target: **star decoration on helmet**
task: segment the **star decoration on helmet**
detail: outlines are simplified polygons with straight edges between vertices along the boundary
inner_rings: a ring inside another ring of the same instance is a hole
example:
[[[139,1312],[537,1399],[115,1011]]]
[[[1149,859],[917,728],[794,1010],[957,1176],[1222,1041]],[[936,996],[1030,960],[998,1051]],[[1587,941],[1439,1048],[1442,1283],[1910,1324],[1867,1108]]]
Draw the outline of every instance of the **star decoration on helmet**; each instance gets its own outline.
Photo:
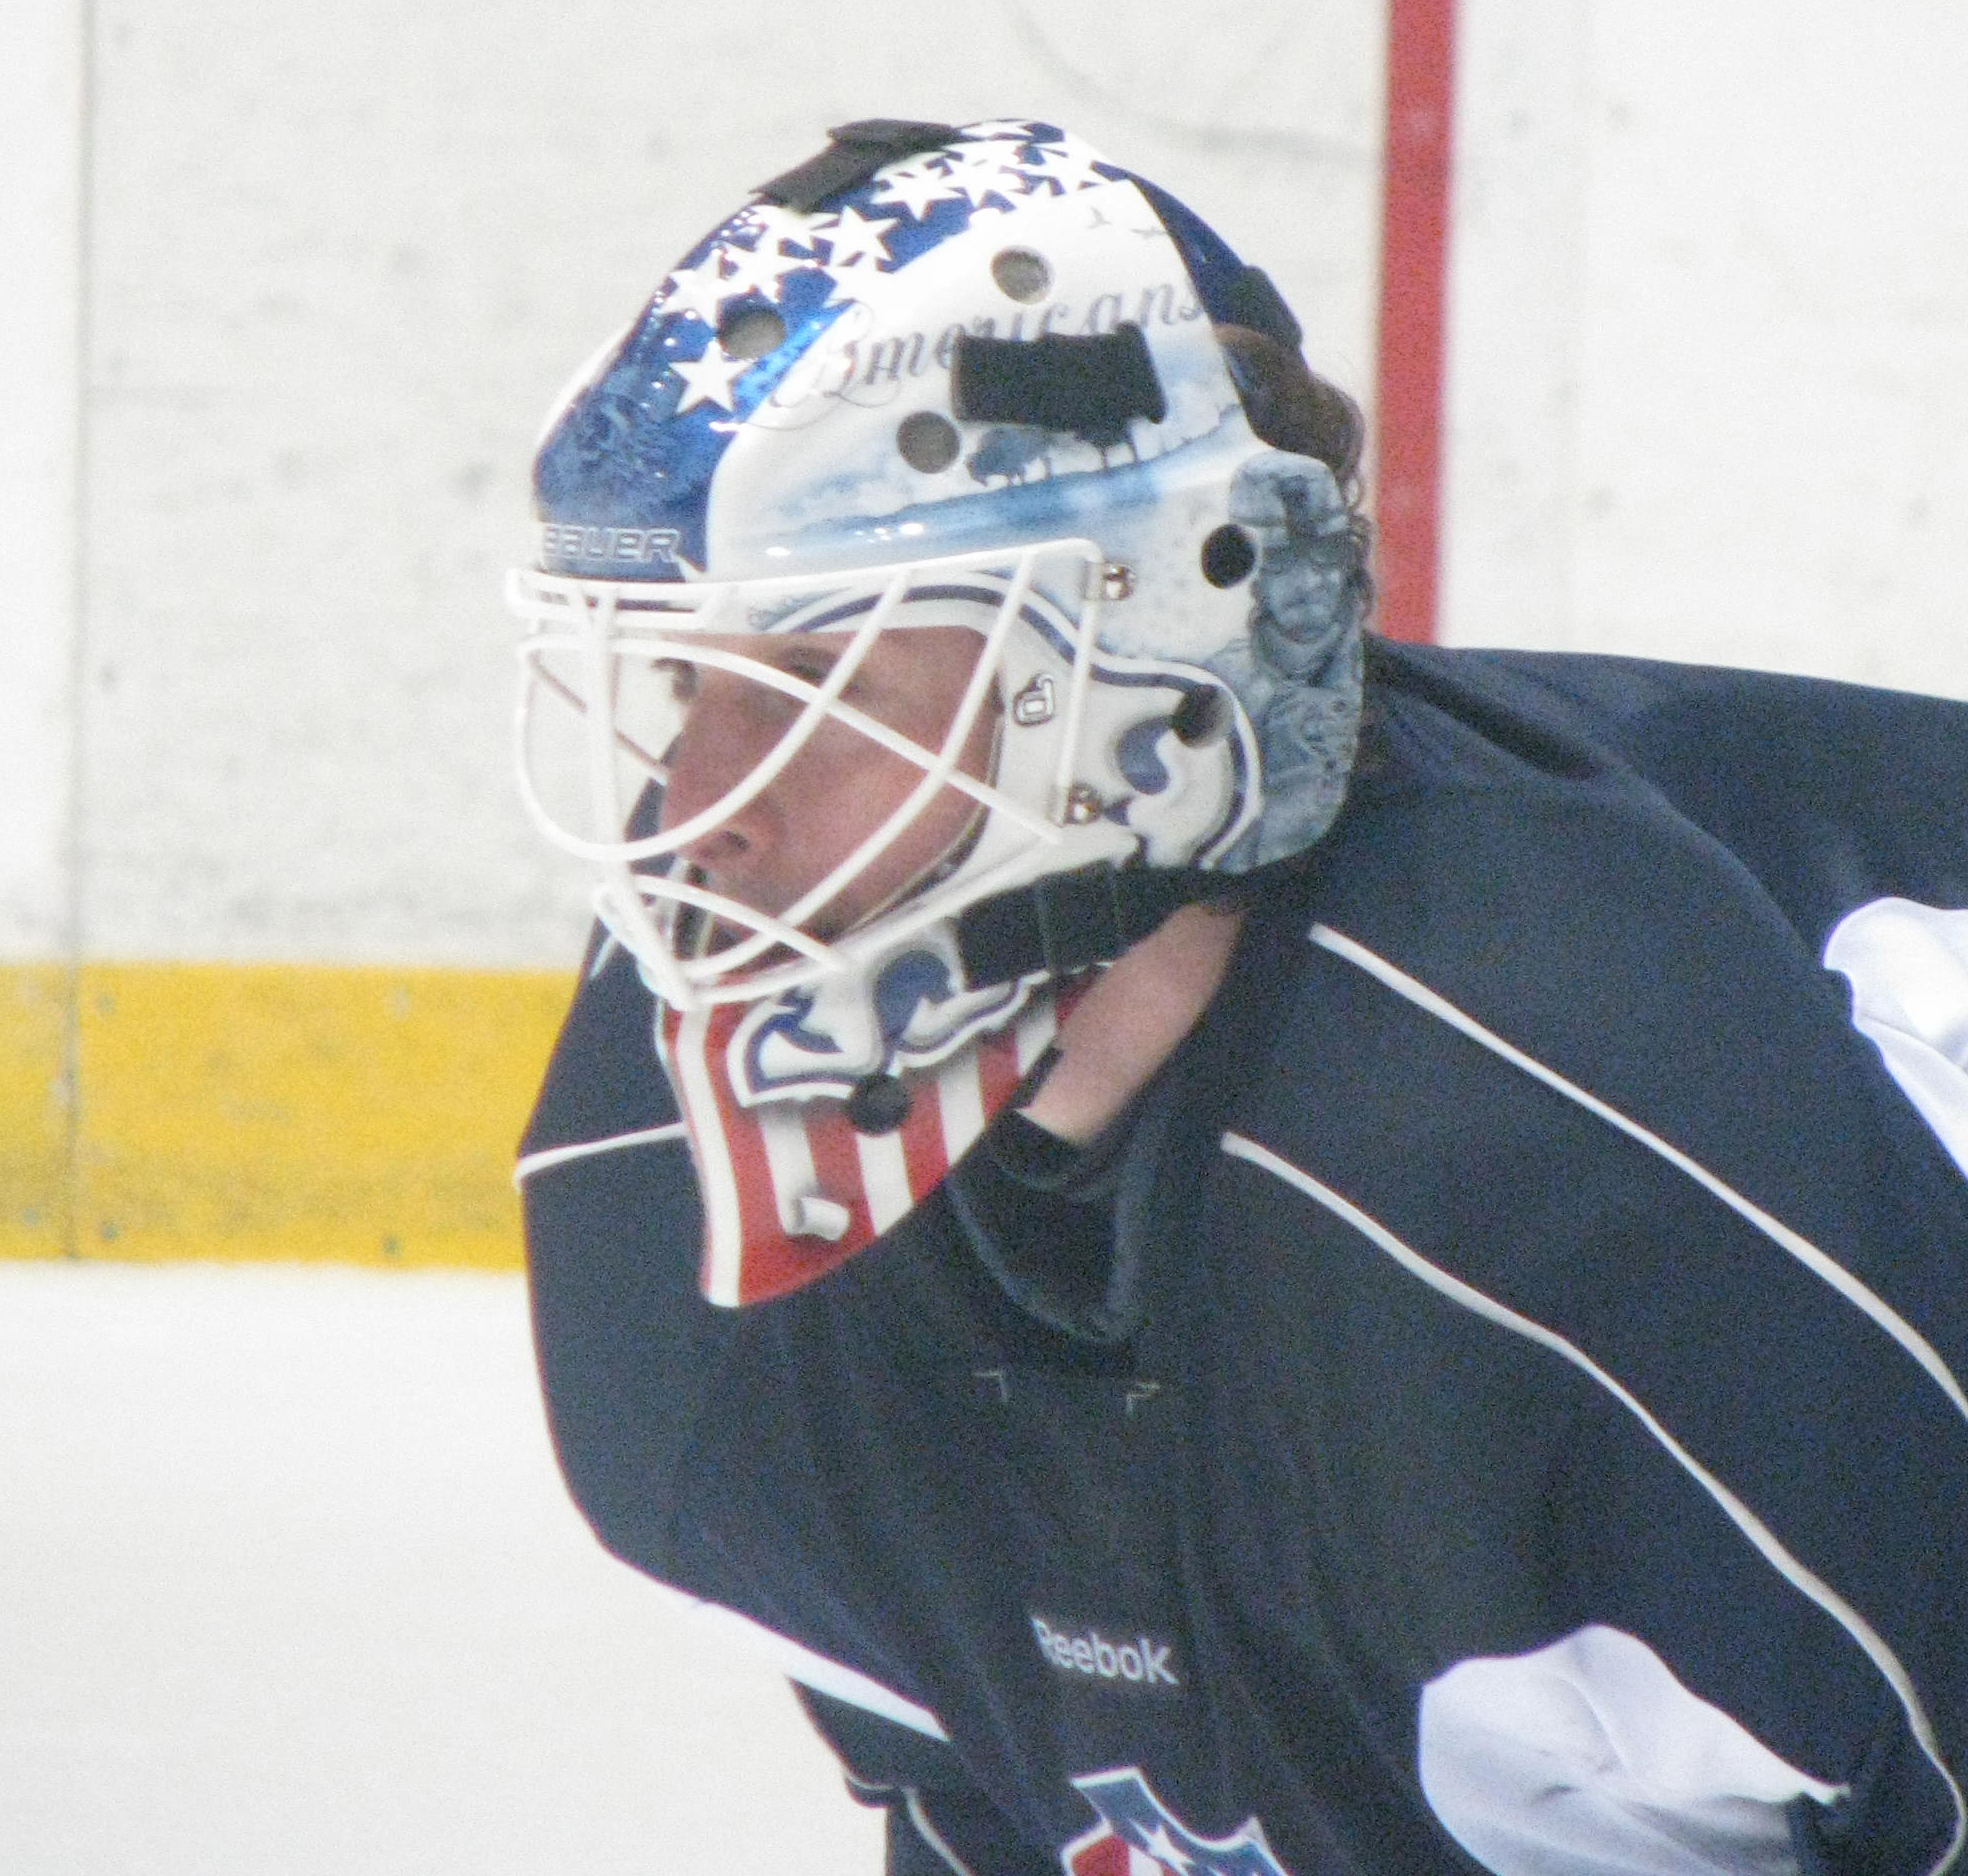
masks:
[[[714,249],[695,267],[672,275],[663,292],[662,309],[666,315],[685,314],[713,327],[717,324],[722,301],[735,292],[722,277],[721,264],[724,249]]]
[[[942,169],[920,164],[895,165],[882,172],[882,180],[872,199],[880,207],[899,207],[915,220],[923,220],[929,208],[959,195]]]
[[[783,242],[776,239],[769,241],[762,238],[754,248],[732,248],[725,251],[724,257],[732,266],[721,284],[724,296],[735,297],[757,294],[769,300],[777,299],[781,282],[787,274],[817,264],[807,258],[786,256]]]
[[[729,357],[714,338],[697,360],[673,360],[672,367],[684,383],[685,392],[675,407],[679,415],[702,403],[714,402],[728,411],[735,410],[734,385],[754,361]]]
[[[1103,180],[1085,155],[1060,144],[1031,144],[1020,154],[1020,169],[1055,184],[1060,193],[1071,193],[1094,185]]]
[[[980,149],[974,155],[966,151],[953,158],[949,181],[950,194],[964,197],[973,209],[981,208],[991,194],[1011,201],[1026,192],[1026,181],[1009,155],[1009,146],[1000,144],[995,151]]]
[[[893,232],[893,222],[874,222],[849,206],[831,216],[815,231],[828,243],[827,268],[836,273],[857,266],[879,264],[889,259],[886,237]]]
[[[814,253],[815,232],[814,217],[771,202],[755,201],[733,218],[730,229],[734,235],[751,234],[760,246],[768,242],[776,243],[781,251],[789,247],[802,247],[810,254]]]

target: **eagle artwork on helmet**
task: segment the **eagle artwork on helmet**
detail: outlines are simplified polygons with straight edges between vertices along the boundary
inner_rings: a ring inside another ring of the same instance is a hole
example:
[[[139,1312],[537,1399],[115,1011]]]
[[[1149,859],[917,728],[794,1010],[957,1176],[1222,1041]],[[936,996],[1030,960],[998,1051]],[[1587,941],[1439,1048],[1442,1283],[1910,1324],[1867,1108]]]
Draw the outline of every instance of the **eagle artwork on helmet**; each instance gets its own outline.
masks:
[[[1339,809],[1354,751],[1367,597],[1364,531],[1332,466],[1262,440],[1235,335],[1296,353],[1299,331],[1271,285],[1180,204],[1050,125],[1010,121],[951,126],[880,121],[841,128],[823,153],[771,183],[696,246],[554,407],[536,463],[538,565],[512,574],[509,597],[525,626],[518,728],[522,796],[549,838],[597,867],[597,912],[658,999],[658,1048],[684,1114],[706,1214],[705,1293],[733,1305],[797,1288],[870,1241],[923,1197],[1015,1091],[1085,978],[1184,902],[1210,898],[1318,839]],[[842,798],[827,831],[769,876],[746,828],[773,787],[814,789],[827,751],[850,745],[886,767],[888,790],[864,826]],[[668,786],[681,749],[715,788]]]

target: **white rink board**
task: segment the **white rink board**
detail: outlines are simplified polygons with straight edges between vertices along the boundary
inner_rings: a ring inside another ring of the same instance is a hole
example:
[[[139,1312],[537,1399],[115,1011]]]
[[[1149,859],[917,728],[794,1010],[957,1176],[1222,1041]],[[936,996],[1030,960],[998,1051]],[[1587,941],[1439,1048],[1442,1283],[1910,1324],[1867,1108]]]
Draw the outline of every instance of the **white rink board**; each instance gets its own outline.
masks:
[[[866,1876],[880,1867],[881,1817],[847,1798],[835,1763],[772,1670],[599,1549],[563,1492],[546,1444],[518,1279],[183,1265],[161,1268],[0,1264],[0,1866],[11,1876],[659,1876],[699,1870],[801,1871],[803,1876]]]

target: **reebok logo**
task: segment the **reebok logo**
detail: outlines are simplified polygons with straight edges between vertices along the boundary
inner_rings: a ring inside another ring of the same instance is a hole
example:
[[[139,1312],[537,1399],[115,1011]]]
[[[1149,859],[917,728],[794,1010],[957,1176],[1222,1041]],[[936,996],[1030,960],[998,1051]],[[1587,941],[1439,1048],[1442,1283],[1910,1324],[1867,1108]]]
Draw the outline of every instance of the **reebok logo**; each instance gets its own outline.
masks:
[[[1126,1683],[1145,1688],[1180,1688],[1183,1683],[1171,1665],[1172,1646],[1144,1634],[1118,1645],[1091,1628],[1073,1634],[1059,1628],[1037,1613],[1029,1617],[1041,1655],[1056,1668],[1093,1679]]]

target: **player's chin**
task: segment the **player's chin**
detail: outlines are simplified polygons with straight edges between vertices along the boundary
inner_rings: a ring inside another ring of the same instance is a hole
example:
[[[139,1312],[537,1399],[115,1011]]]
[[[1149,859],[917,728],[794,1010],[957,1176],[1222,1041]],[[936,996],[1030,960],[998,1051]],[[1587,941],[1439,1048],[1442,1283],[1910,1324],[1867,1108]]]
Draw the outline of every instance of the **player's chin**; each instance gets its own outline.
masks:
[[[678,956],[708,960],[756,939],[773,922],[780,921],[810,890],[810,881],[787,886],[761,879],[734,879],[730,875],[693,867],[686,876],[690,884],[716,896],[729,910],[714,905],[678,907],[671,929]],[[816,908],[798,922],[800,932],[820,944],[831,944],[848,935],[894,897],[861,889],[862,882],[854,879],[831,901]],[[757,961],[762,965],[782,964],[798,954],[795,947],[776,944]]]

